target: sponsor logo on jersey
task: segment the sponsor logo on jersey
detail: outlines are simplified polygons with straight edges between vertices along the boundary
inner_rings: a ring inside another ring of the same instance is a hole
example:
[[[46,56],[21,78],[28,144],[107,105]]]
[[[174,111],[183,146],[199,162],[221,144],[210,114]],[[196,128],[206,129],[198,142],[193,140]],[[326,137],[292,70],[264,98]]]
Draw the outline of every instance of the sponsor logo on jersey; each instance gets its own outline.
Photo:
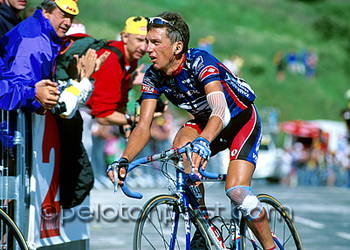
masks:
[[[152,87],[148,85],[142,84],[141,92],[144,92],[154,94],[158,92]]]
[[[193,64],[192,67],[194,70],[196,75],[198,71],[204,66],[203,64],[203,60],[202,56],[200,56],[197,58],[196,59]]]
[[[216,75],[220,73],[219,72],[217,68],[211,65],[210,65],[206,67],[205,67],[201,72],[199,76],[199,80],[202,81],[208,77],[212,75]]]
[[[234,157],[235,157],[238,152],[238,150],[237,149],[233,149],[231,152],[231,156]]]

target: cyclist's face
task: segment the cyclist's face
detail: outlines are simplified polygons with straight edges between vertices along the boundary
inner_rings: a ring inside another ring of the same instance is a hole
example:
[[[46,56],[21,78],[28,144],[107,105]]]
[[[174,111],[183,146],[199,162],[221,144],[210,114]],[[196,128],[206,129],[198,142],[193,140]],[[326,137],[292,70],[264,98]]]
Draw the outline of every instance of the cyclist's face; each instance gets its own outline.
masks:
[[[123,40],[126,45],[126,50],[128,61],[130,62],[134,60],[138,60],[142,58],[142,57],[146,52],[146,35],[128,34],[126,33],[121,36],[123,36]]]
[[[44,17],[49,20],[52,26],[60,38],[64,38],[66,33],[71,26],[73,20],[75,16],[72,15],[62,11],[61,9],[57,7],[50,14],[48,11],[44,9],[43,12]]]
[[[147,48],[147,52],[155,69],[160,70],[164,72],[170,76],[173,70],[170,66],[170,64],[173,59],[175,47],[175,43],[172,46],[170,38],[166,34],[166,28],[154,28],[149,30],[146,37],[147,43],[148,43]]]

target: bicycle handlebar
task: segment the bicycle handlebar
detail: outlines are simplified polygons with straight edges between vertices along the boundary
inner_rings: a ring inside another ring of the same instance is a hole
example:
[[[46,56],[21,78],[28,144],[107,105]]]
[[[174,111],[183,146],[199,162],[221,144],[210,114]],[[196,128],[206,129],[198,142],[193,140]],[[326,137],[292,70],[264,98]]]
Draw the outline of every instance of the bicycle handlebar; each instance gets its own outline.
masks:
[[[139,165],[142,164],[159,160],[166,159],[186,153],[188,158],[191,159],[192,149],[192,145],[193,144],[189,143],[184,146],[179,148],[173,148],[154,155],[143,157],[134,161],[132,161],[129,165],[129,167],[127,173],[128,173],[133,169]],[[143,198],[143,194],[138,192],[131,191],[127,186],[126,182],[127,174],[126,177],[124,181],[124,184],[121,188],[124,194],[129,197],[139,199]],[[215,179],[219,178],[219,174],[212,172],[205,171],[200,168],[199,171],[202,176],[209,179]],[[116,192],[118,185],[116,181],[114,192],[115,191]]]
[[[199,173],[203,176],[210,179],[217,179],[219,178],[219,174],[214,172],[209,172],[205,170],[202,170],[201,166],[199,169]]]

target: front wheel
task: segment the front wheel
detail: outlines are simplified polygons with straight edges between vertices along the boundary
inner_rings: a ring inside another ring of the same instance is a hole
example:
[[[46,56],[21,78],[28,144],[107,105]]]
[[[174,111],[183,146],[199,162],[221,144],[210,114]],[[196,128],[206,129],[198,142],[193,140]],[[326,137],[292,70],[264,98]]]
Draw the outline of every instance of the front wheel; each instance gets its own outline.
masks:
[[[186,239],[186,234],[183,210],[176,195],[160,195],[150,199],[143,207],[140,213],[135,226],[133,244],[134,242],[134,250],[157,249],[155,250],[166,249],[171,249],[170,246],[173,245],[172,249],[186,249],[187,240]],[[207,245],[211,249],[210,241],[207,235],[203,236],[203,232],[205,232],[204,227],[200,220],[196,218],[192,209],[189,209],[189,211],[191,222],[191,235],[194,235],[195,230],[200,230]],[[173,237],[173,244],[171,241]]]
[[[293,222],[286,208],[281,205],[275,198],[269,195],[265,194],[261,194],[257,196],[259,200],[262,204],[267,213],[270,226],[272,231],[272,235],[276,245],[277,249],[284,250],[303,250],[299,235]],[[263,249],[258,241],[247,226],[244,219],[241,220],[240,232],[241,236],[240,241],[240,250]]]
[[[25,240],[20,230],[10,217],[1,209],[0,210],[0,245],[1,249],[15,249],[28,250],[28,248]]]

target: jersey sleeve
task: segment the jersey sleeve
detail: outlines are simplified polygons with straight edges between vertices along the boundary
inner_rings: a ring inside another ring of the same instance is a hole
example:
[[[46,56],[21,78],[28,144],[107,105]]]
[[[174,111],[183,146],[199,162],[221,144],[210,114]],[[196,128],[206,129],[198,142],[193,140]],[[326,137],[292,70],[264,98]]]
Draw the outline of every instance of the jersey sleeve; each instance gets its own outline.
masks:
[[[141,96],[142,100],[145,99],[158,99],[158,98],[161,94],[160,89],[156,87],[160,80],[159,78],[153,69],[152,65],[150,68],[146,70],[143,80],[141,88]]]
[[[211,55],[204,51],[199,51],[199,50],[194,53],[193,52],[193,57],[191,66],[191,70],[194,74],[194,78],[200,82],[203,83],[203,86],[215,80],[220,81],[220,75],[217,63],[216,61]]]

